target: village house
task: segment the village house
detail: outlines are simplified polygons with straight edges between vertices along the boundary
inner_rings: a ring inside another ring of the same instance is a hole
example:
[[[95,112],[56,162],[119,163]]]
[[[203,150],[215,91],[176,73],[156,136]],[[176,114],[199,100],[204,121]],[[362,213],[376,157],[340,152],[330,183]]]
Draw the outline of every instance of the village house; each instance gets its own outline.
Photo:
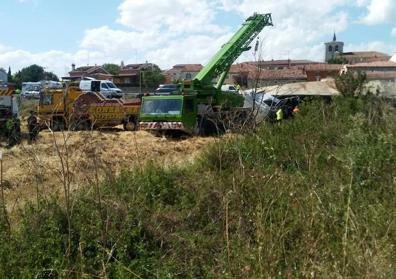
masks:
[[[342,71],[344,72],[349,71],[362,72],[366,73],[368,80],[378,80],[391,81],[395,81],[396,77],[396,63],[391,61],[384,61],[382,62],[377,62],[361,63],[349,65],[344,65]]]
[[[96,66],[98,65],[92,66],[84,66],[76,68],[76,64],[72,64],[72,71],[69,72],[69,77],[66,77],[66,79],[75,80],[81,80],[85,78],[94,78],[98,80],[111,80],[113,79],[113,75],[112,75],[105,70],[102,66]]]
[[[311,65],[308,65],[304,67],[304,72],[307,78],[307,81],[320,81],[323,79],[333,78],[338,75],[339,75],[341,70],[343,66],[340,64],[315,64]]]
[[[172,67],[172,69],[165,71],[164,74],[165,74],[167,83],[170,83],[177,80],[190,80],[194,79],[197,74],[202,70],[203,66],[200,64],[177,64]]]
[[[131,64],[129,64],[124,66],[122,62],[121,64],[121,68],[119,74],[113,77],[113,81],[116,85],[122,89],[132,91],[130,90],[134,91],[141,86],[141,80],[142,76],[141,74],[144,70],[151,69],[155,66],[154,64],[145,62],[147,63]]]

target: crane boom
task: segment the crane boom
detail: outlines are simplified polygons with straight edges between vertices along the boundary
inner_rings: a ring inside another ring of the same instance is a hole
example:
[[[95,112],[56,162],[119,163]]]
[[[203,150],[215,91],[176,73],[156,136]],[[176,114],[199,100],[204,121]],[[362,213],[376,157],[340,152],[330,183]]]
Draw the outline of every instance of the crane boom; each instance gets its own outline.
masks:
[[[139,125],[140,129],[145,130],[152,131],[156,133],[180,133],[206,135],[213,134],[219,134],[230,129],[236,124],[237,126],[250,120],[251,109],[244,107],[244,95],[221,91],[221,87],[234,61],[245,51],[249,50],[252,42],[258,35],[264,27],[273,25],[271,14],[255,14],[249,17],[231,39],[223,46],[203,69],[198,74],[193,80],[183,80],[178,82],[179,90],[173,92],[168,95],[143,96],[139,119],[140,121]],[[217,85],[215,86],[211,83],[217,78]]]
[[[220,77],[217,87],[218,90],[224,81],[224,79],[235,60],[245,51],[250,50],[249,46],[254,39],[261,31],[265,26],[273,26],[271,14],[255,14],[248,18],[242,26],[228,42],[224,45],[222,47],[205,67],[198,73],[193,82],[194,84],[194,88],[205,87],[211,86],[213,79]]]

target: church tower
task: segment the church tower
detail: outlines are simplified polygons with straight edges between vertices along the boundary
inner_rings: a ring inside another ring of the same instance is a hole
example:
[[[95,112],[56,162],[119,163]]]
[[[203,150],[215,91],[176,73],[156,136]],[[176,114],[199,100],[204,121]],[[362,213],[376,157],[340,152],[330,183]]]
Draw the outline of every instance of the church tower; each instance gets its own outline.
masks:
[[[342,54],[343,52],[344,43],[340,41],[337,41],[336,35],[334,32],[333,40],[330,42],[325,43],[325,62],[328,62],[330,59],[335,58],[338,54]]]

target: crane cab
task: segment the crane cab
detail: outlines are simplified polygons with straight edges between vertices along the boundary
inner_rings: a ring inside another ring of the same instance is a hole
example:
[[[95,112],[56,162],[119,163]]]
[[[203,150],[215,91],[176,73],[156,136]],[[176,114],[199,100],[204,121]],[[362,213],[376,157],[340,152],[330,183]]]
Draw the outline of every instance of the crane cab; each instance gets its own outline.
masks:
[[[194,133],[197,115],[197,99],[195,95],[169,95],[165,96],[149,96],[143,97],[140,113],[140,130],[154,131],[163,130],[169,132],[182,132],[188,134]]]

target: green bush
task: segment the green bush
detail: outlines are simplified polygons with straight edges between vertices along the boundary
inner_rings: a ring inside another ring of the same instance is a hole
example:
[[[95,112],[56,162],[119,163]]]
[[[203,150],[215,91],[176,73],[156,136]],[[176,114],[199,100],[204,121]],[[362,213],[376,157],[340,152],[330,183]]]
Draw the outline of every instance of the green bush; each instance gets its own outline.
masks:
[[[112,182],[104,180],[100,186],[101,197],[100,202],[96,191],[88,187],[77,192],[74,197],[70,232],[63,203],[54,197],[37,205],[28,205],[20,215],[20,222],[10,236],[4,223],[0,222],[0,271],[0,278],[78,278],[95,276],[113,278],[377,278],[394,278],[396,257],[396,187],[395,183],[396,171],[396,117],[395,110],[382,101],[371,96],[357,98],[335,98],[331,103],[313,99],[302,105],[300,114],[282,123],[264,123],[257,132],[242,135],[225,137],[219,142],[208,147],[194,163],[168,169],[151,162],[140,171],[125,171]]]

